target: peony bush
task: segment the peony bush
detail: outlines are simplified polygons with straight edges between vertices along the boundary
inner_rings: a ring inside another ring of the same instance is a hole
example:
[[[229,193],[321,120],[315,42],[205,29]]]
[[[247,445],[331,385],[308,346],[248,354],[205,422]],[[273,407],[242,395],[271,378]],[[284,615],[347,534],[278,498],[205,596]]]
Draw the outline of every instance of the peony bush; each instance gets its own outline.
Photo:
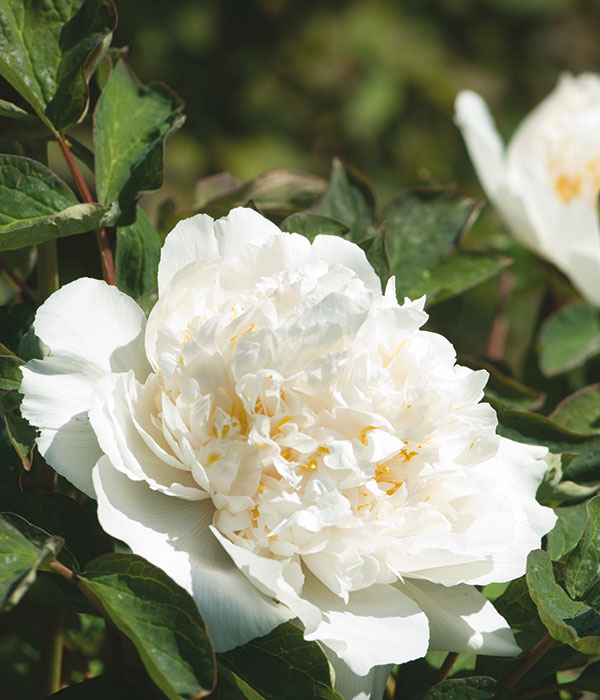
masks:
[[[239,700],[409,700],[597,697],[600,650],[598,540],[600,517],[600,323],[597,284],[597,75],[563,76],[556,90],[522,124],[505,152],[482,98],[468,91],[457,96],[456,117],[484,189],[514,237],[507,235],[480,202],[450,186],[416,186],[382,201],[362,172],[335,157],[329,178],[287,170],[264,172],[244,183],[223,172],[197,181],[193,207],[166,202],[150,217],[138,201],[162,183],[164,142],[184,123],[182,100],[163,84],[140,84],[121,50],[110,46],[117,19],[113,0],[31,3],[11,0],[0,8],[0,74],[13,90],[13,101],[0,100],[0,123],[5,128],[0,165],[0,652],[6,697],[83,699],[92,697]],[[65,163],[66,182],[46,164],[49,140]]]

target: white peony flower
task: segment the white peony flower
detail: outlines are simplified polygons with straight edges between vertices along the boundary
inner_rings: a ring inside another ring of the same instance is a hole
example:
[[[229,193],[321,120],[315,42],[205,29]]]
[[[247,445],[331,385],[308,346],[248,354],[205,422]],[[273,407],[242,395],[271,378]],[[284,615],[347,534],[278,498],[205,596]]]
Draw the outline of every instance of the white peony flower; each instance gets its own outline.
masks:
[[[535,493],[545,468],[545,449],[521,445],[495,435],[495,411],[480,401],[487,374],[456,365],[454,348],[442,336],[419,329],[426,319],[422,300],[397,305],[393,280],[382,295],[379,280],[358,246],[337,237],[319,236],[311,243],[300,235],[284,233],[253,210],[238,208],[218,222],[203,214],[179,223],[165,241],[159,269],[159,300],[148,318],[129,297],[97,280],[80,279],[59,290],[38,310],[34,330],[52,352],[46,359],[30,361],[24,369],[22,413],[40,429],[39,448],[50,464],[82,491],[97,499],[101,526],[162,569],[195,597],[218,651],[233,648],[293,618],[303,627],[306,639],[321,642],[337,673],[336,686],[347,698],[381,697],[390,665],[422,657],[429,648],[504,655],[519,653],[507,623],[472,585],[509,580],[524,573],[526,557],[555,522],[552,511],[535,503]]]
[[[455,120],[462,133],[479,179],[487,195],[516,237],[523,243],[554,264],[566,274],[581,294],[592,303],[600,306],[600,229],[598,221],[597,200],[600,189],[600,77],[593,74],[583,74],[577,77],[566,74],[561,77],[555,90],[527,116],[514,135],[505,151],[486,104],[478,94],[465,90],[457,96]]]

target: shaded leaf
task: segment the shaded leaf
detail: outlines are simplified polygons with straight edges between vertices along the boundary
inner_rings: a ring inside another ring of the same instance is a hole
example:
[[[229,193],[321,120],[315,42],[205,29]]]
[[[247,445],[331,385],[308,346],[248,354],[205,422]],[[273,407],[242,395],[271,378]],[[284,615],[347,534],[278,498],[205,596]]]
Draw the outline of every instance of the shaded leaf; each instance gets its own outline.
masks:
[[[20,368],[24,362],[12,352],[4,345],[0,342],[0,390],[10,391],[19,389],[22,380],[22,376]]]
[[[459,363],[475,370],[484,369],[490,374],[484,390],[486,398],[501,401],[506,408],[531,411],[540,407],[545,399],[543,394],[523,384],[514,378],[502,373],[499,369],[492,364],[467,355],[460,354],[458,358]]]
[[[587,502],[587,522],[582,536],[575,548],[568,557],[565,574],[565,586],[572,598],[581,599],[600,581],[600,497],[596,497]]]
[[[111,551],[111,541],[102,532],[99,525],[77,501],[63,494],[38,492],[29,494],[0,495],[0,511],[10,511],[18,514],[34,525],[44,530],[51,535],[58,536],[64,539],[66,545],[77,560],[76,569],[82,569],[88,561]]]
[[[135,298],[151,292],[157,288],[157,277],[158,265],[160,257],[161,239],[143,210],[138,206],[135,222],[128,227],[117,227],[117,239],[115,267],[117,286],[124,292]]]
[[[333,219],[308,212],[301,212],[289,216],[281,222],[280,226],[281,230],[293,233],[297,233],[303,235],[312,242],[317,235],[331,235],[343,237],[347,234],[349,230],[347,226]]]
[[[261,174],[254,178],[240,185],[233,190],[199,206],[200,210],[206,212],[215,217],[219,217],[228,213],[232,207],[245,205],[251,200],[261,211],[267,212],[275,217],[284,217],[309,207],[324,193],[327,187],[327,181],[317,176],[290,170],[273,170]]]
[[[35,445],[36,431],[21,414],[20,407],[22,399],[22,395],[12,392],[4,395],[0,394],[0,416],[5,426],[8,438],[10,442],[22,463],[24,469],[29,470],[32,463],[33,452]]]
[[[133,642],[149,675],[165,695],[171,700],[199,698],[207,696],[215,684],[216,669],[213,651],[203,621],[191,596],[159,569],[138,556],[130,554],[107,554],[92,561],[79,581],[81,586],[95,595],[102,605],[107,615],[120,632]]]
[[[546,634],[546,630],[539,617],[535,603],[531,599],[525,576],[523,576],[510,582],[505,591],[499,597],[494,600],[494,606],[498,611],[508,622],[518,645],[524,650],[530,649]]]
[[[123,677],[108,675],[104,675],[64,688],[48,697],[57,699],[55,700],[106,700],[108,697],[111,700],[132,700],[137,697],[137,689],[131,684],[127,678]]]
[[[239,189],[239,182],[228,172],[221,172],[198,180],[195,187],[195,208],[200,209],[212,201],[232,193]]]
[[[448,189],[412,189],[400,195],[386,205],[383,211],[383,218],[387,223],[387,246],[392,274],[396,275],[397,292],[399,300],[406,296],[414,298],[425,293],[424,285],[430,284],[427,291],[433,292],[441,287],[434,282],[430,282],[431,272],[457,245],[460,237],[476,216],[477,206],[473,200],[458,196]],[[450,275],[442,269],[440,277],[444,277],[447,282]]]
[[[373,234],[373,236],[360,242],[359,245],[365,253],[368,260],[378,276],[380,280],[383,292],[390,277],[390,266],[386,246],[385,224]]]
[[[286,689],[286,699],[291,700],[302,700],[306,698],[334,700],[340,700],[339,694],[333,690],[330,669],[327,659],[318,644],[304,640],[302,631],[288,623],[279,626],[267,635],[253,640],[243,646],[219,655],[220,660],[255,689],[267,700],[280,700],[282,687]],[[269,673],[264,673],[264,666],[269,667]]]
[[[219,680],[216,692],[217,700],[265,700],[263,696],[258,693],[236,674],[229,670],[224,664],[220,663],[218,672]]]
[[[112,0],[50,0],[24,3],[20,0],[6,0],[0,7],[0,73],[27,101],[50,128],[61,130],[78,121],[84,115],[88,101],[88,78],[99,52],[116,25],[116,11]]]
[[[547,376],[554,376],[582,365],[586,360],[600,352],[600,316],[597,308],[589,304],[581,302],[564,306],[546,320],[542,325],[538,340],[539,348],[539,362],[541,371]]]
[[[0,610],[7,610],[17,604],[35,580],[37,568],[46,561],[55,557],[62,545],[60,538],[47,538],[40,548],[32,543],[14,524],[14,515],[10,523],[7,517],[0,516]]]
[[[44,165],[30,159],[18,156],[0,155],[0,250],[16,249],[53,239],[92,230],[110,221],[110,209],[99,204],[80,204],[69,187]]]
[[[498,681],[493,678],[480,676],[458,679],[451,679],[434,686],[423,696],[423,700],[510,700],[514,697],[510,691]]]
[[[0,99],[0,117],[2,117],[20,120],[26,120],[24,121],[37,118],[28,113],[20,107],[13,103]]]
[[[182,115],[183,104],[180,98],[165,85],[155,83],[145,86],[141,84],[121,58],[114,67],[96,107],[94,121],[94,139],[96,150],[95,169],[97,195],[101,203],[108,204],[117,201],[121,212],[117,224],[129,225],[135,220],[136,202],[141,193],[159,188],[163,180],[163,147],[167,135],[180,127],[185,119]]]
[[[548,554],[540,549],[530,553],[527,564],[527,581],[531,596],[537,607],[539,616],[553,638],[570,646],[586,654],[600,654],[600,615],[585,603],[572,600],[561,586],[556,582],[551,560]]]
[[[323,197],[311,208],[312,212],[338,221],[343,224],[349,229],[348,238],[356,243],[371,236],[374,232],[373,226],[376,210],[375,196],[371,187],[364,175],[351,166],[336,158],[333,161],[329,186]]]
[[[600,434],[600,383],[587,386],[565,398],[554,410],[550,417],[553,421],[569,430],[583,434]]]
[[[34,312],[27,304],[15,304],[10,306],[0,307],[0,341],[14,352],[18,347],[22,336],[28,332],[33,321],[34,316]]]
[[[572,549],[576,545],[584,531],[587,518],[587,511],[585,502],[575,505],[555,508],[555,513],[558,519],[552,531],[547,534],[547,551],[550,557],[554,560],[560,559]]]
[[[594,494],[600,487],[600,483],[582,484],[564,478],[562,462],[567,463],[573,459],[573,455],[565,454],[561,455],[551,454],[545,458],[548,466],[536,494],[537,500],[542,504],[553,508],[571,502],[580,501]]]

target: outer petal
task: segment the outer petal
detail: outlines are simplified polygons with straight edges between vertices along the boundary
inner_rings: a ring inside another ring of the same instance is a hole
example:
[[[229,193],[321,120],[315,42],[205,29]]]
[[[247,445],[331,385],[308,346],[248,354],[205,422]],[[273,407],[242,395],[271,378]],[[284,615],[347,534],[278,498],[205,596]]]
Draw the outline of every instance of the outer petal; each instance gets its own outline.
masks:
[[[365,589],[351,593],[348,604],[329,590],[312,575],[307,575],[302,596],[322,610],[323,620],[314,630],[307,629],[305,639],[319,641],[334,651],[353,673],[359,676],[365,676],[376,666],[406,662],[425,655],[428,647],[429,633],[427,618],[420,608],[406,593],[392,586],[377,584]]]
[[[107,458],[103,457],[94,469],[94,483],[98,499],[98,516],[103,528],[110,534],[125,541],[133,550],[161,568],[179,584],[192,594],[205,619],[216,651],[225,651],[259,636],[263,636],[292,616],[288,608],[259,592],[239,571],[209,530],[215,507],[208,501],[184,501],[151,490],[146,484],[132,481],[114,469]]]
[[[101,281],[83,278],[65,286],[49,298],[37,312],[34,327],[36,333],[50,349],[50,356],[42,360],[32,360],[23,369],[23,380],[20,391],[24,396],[21,412],[34,425],[40,429],[38,448],[49,464],[81,490],[93,497],[91,471],[101,453],[94,433],[89,424],[88,411],[95,384],[106,374],[133,369],[142,380],[149,370],[143,347],[144,314],[132,299]]]
[[[205,214],[199,214],[179,222],[166,238],[162,248],[158,272],[158,285],[159,295],[161,295],[170,281],[177,272],[190,263],[204,260],[217,255],[219,251],[213,228],[214,222],[212,218]]]
[[[472,652],[485,655],[512,656],[519,654],[521,650],[516,644],[509,626],[489,601],[473,587],[465,584],[449,587],[424,581],[407,579],[402,583],[393,584],[414,599],[428,616],[431,632],[430,648],[434,650],[445,650],[459,652]]]
[[[358,245],[339,237],[333,236],[317,235],[314,240],[312,246],[312,257],[316,260],[323,260],[332,264],[339,263],[355,272],[369,290],[378,296],[381,296],[381,281],[368,261],[364,252]]]
[[[348,666],[334,653],[325,647],[324,650],[335,673],[335,688],[345,700],[381,700],[388,677],[394,665],[374,666],[366,676],[359,676],[352,672]]]

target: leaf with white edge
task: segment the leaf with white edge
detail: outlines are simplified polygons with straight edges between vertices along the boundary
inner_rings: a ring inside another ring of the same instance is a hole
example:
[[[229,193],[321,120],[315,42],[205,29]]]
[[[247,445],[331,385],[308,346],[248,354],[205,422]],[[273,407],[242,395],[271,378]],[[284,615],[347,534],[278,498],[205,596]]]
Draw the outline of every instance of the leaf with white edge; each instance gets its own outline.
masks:
[[[563,373],[580,366],[586,361],[600,352],[600,313],[596,307],[586,303],[582,302],[567,305],[560,309],[543,323],[538,339],[539,349],[539,362],[541,371],[547,376],[553,376]]]
[[[35,116],[31,115],[16,104],[0,99],[0,117],[14,119],[22,121],[27,121],[33,119],[37,119]]]
[[[587,522],[582,536],[577,545],[570,554],[567,560],[565,575],[565,585],[572,598],[583,599],[589,591],[600,582],[600,495],[587,502]]]
[[[482,676],[473,676],[468,678],[454,679],[447,680],[432,687],[422,698],[422,700],[511,700],[514,696],[509,689],[493,678]]]
[[[542,550],[536,550],[530,553],[527,563],[527,581],[531,596],[537,607],[540,618],[553,638],[583,653],[596,655],[600,653],[600,614],[583,602],[572,600],[564,589],[556,582],[551,559],[547,553]]]
[[[580,504],[555,508],[555,513],[557,517],[557,521],[553,529],[546,535],[547,541],[547,546],[546,551],[553,560],[558,560],[573,549],[583,534],[587,520],[587,511],[585,502]]]
[[[349,230],[348,237],[351,241],[358,242],[370,237],[375,231],[373,224],[376,212],[376,203],[375,196],[370,184],[363,174],[351,166],[335,158],[332,165],[329,187],[323,197],[311,208],[312,212],[338,221],[346,226]]]
[[[22,380],[22,376],[20,368],[23,363],[22,360],[13,353],[4,345],[0,342],[0,389],[5,391],[18,390]]]
[[[293,233],[297,233],[307,238],[312,242],[317,235],[331,235],[343,237],[347,234],[349,230],[347,226],[333,219],[308,212],[301,212],[289,216],[281,222],[280,227],[282,231]]]
[[[548,466],[536,493],[536,499],[543,505],[555,508],[564,504],[580,501],[595,494],[600,487],[600,483],[581,484],[564,478],[562,463],[572,461],[573,455],[563,454],[565,455],[549,454],[546,459]]]
[[[136,298],[153,291],[157,288],[157,273],[160,256],[161,240],[152,224],[143,210],[138,206],[136,221],[128,227],[117,227],[117,238],[115,268],[117,285],[124,293]]]
[[[55,558],[62,545],[62,539],[55,537],[47,538],[40,548],[33,543],[14,525],[15,517],[11,515],[11,521],[6,517],[0,516],[0,610],[8,610],[17,604],[35,580],[37,568],[47,561]]]
[[[0,418],[4,423],[9,441],[17,454],[25,470],[29,470],[31,466],[37,433],[35,428],[21,415],[20,408],[22,396],[14,391],[6,394],[0,394]]]
[[[116,25],[116,10],[112,0],[46,0],[42,2],[24,2],[20,0],[5,0],[0,6],[0,73],[28,102],[50,129],[60,131],[79,121],[86,112],[89,97],[88,79],[100,54]]]
[[[86,232],[110,222],[110,208],[98,204],[80,204],[71,189],[50,170],[42,164],[27,158],[18,156],[0,155],[0,251],[20,248],[60,237]]]
[[[289,623],[284,623],[265,636],[253,640],[242,646],[219,655],[220,660],[232,671],[247,682],[267,700],[280,700],[282,687],[286,689],[286,700],[303,700],[310,698],[317,700],[340,700],[339,694],[333,690],[329,663],[322,650],[316,642],[309,642],[304,639],[302,631]],[[264,665],[268,665],[269,673],[264,672]]]
[[[510,582],[504,592],[497,598],[493,602],[495,608],[508,622],[515,637],[515,641],[522,650],[530,649],[546,634],[546,630],[539,618],[536,607],[530,596],[526,580],[524,576]]]
[[[210,695],[216,680],[216,668],[214,655],[203,621],[191,596],[158,568],[138,556],[130,554],[107,554],[92,561],[79,579],[79,585],[95,595],[102,605],[107,616],[122,634],[129,638],[136,648],[145,667],[153,681],[170,700],[195,700]]]
[[[140,83],[123,60],[119,60],[113,69],[96,107],[94,119],[94,139],[96,151],[95,168],[97,194],[100,202],[107,204],[118,202],[121,213],[117,224],[128,225],[135,221],[136,201],[142,193],[160,188],[163,180],[163,150],[166,137],[181,126],[184,120],[182,113],[183,103],[177,94],[164,85],[156,83],[145,86]]]
[[[565,428],[581,434],[600,434],[600,384],[592,384],[566,397],[555,409],[549,418]]]

